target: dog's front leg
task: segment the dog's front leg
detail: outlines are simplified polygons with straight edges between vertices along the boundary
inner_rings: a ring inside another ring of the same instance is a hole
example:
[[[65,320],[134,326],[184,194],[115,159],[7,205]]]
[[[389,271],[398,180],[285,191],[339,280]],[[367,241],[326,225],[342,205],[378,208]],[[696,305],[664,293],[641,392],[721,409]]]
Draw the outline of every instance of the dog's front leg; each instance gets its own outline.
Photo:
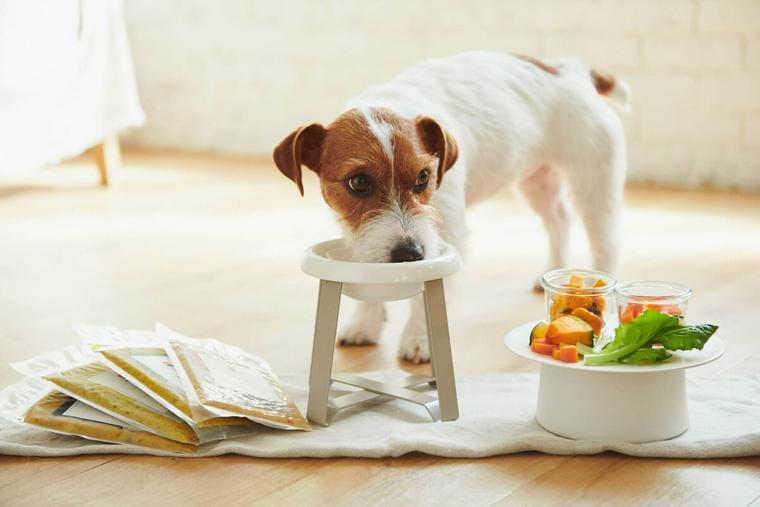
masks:
[[[410,315],[403,331],[400,343],[398,355],[402,358],[417,364],[430,361],[430,350],[427,329],[426,316],[423,295],[418,295],[410,300]]]
[[[381,302],[359,302],[353,315],[348,324],[342,328],[338,336],[340,345],[368,345],[375,344],[379,341],[386,319],[385,303]]]

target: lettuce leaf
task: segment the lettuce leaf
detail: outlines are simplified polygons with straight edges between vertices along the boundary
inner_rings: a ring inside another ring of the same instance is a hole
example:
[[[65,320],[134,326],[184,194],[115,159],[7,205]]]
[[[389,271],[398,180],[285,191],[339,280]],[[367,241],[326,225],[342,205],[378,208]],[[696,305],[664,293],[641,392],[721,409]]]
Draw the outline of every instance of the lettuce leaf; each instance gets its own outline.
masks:
[[[669,329],[657,335],[654,339],[657,343],[661,343],[667,350],[688,350],[697,349],[701,350],[710,337],[717,331],[718,326],[709,324],[699,324],[701,325],[680,326],[677,328]]]
[[[584,355],[584,364],[592,366],[616,361],[631,354],[641,348],[645,347],[658,335],[664,331],[679,327],[679,318],[653,310],[646,310],[632,322],[620,325],[616,330],[614,339],[603,348],[602,352]]]
[[[628,355],[618,360],[618,362],[629,364],[636,364],[660,362],[673,356],[668,351],[663,348],[654,348],[646,347],[644,348],[640,348]]]

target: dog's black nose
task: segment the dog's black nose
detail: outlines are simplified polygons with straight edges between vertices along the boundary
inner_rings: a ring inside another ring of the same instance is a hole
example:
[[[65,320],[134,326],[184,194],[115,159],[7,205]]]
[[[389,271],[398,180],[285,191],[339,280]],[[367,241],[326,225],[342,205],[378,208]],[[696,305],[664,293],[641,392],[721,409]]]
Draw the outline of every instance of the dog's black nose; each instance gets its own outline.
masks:
[[[423,246],[410,240],[407,240],[395,246],[391,251],[391,262],[408,262],[421,260],[424,256],[424,250]]]

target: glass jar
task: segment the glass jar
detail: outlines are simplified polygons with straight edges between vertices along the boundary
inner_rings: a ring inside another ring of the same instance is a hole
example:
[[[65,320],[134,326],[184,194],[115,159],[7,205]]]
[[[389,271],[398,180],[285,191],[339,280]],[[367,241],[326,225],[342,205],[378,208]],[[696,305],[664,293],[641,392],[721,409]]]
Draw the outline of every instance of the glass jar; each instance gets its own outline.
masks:
[[[680,283],[655,280],[635,280],[616,285],[615,292],[619,320],[621,324],[630,322],[647,309],[653,309],[668,314],[686,318],[689,300],[693,292],[690,288]]]
[[[601,336],[606,328],[614,330],[615,310],[613,299],[613,291],[616,281],[611,275],[599,271],[580,269],[557,269],[545,273],[541,279],[541,284],[544,289],[548,323],[564,315],[588,311],[602,319],[601,331],[596,335]]]

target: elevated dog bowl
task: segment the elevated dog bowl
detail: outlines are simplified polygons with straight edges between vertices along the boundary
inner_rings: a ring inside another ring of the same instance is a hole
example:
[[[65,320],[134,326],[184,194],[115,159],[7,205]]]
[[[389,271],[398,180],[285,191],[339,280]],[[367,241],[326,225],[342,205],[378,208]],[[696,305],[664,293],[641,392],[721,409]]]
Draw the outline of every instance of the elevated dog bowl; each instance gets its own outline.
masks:
[[[672,438],[686,431],[689,427],[685,369],[702,365],[721,357],[726,347],[718,336],[711,337],[702,350],[676,352],[673,357],[664,362],[650,365],[636,365],[614,364],[598,366],[586,366],[582,363],[564,363],[530,351],[529,334],[537,321],[520,325],[505,336],[506,346],[515,354],[541,364],[536,420],[544,429],[567,438],[583,440],[611,440],[635,443],[651,442]]]
[[[444,293],[443,278],[456,272],[460,265],[459,256],[453,247],[444,243],[442,253],[434,258],[404,263],[363,263],[350,261],[349,251],[342,240],[331,240],[314,245],[306,251],[302,264],[302,271],[320,280],[310,372],[307,418],[314,423],[327,426],[338,411],[357,404],[380,398],[395,398],[422,405],[434,420],[449,421],[457,419],[459,414]],[[332,367],[341,294],[362,301],[390,301],[408,298],[423,293],[433,376],[411,375],[394,382],[381,382],[355,374],[333,373]],[[336,397],[330,395],[333,381],[362,389]],[[436,386],[437,396],[419,390],[420,386]]]
[[[363,301],[391,301],[409,298],[422,292],[426,281],[440,279],[453,274],[459,270],[460,260],[457,251],[450,245],[443,243],[441,254],[435,257],[414,262],[396,263],[363,263],[350,261],[350,250],[345,247],[343,240],[337,239],[316,244],[307,250],[302,262],[302,269],[305,273],[322,280],[342,282],[342,293],[353,299]]]

